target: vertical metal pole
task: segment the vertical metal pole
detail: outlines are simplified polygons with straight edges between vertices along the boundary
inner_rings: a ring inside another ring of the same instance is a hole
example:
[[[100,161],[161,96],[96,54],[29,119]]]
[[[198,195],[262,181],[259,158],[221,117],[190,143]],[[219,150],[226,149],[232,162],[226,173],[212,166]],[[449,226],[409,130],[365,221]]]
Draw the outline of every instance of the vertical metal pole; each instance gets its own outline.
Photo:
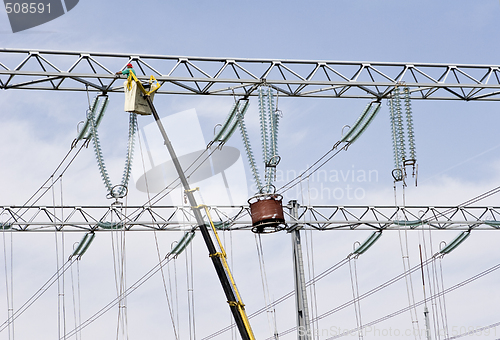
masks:
[[[243,340],[254,340],[254,336],[249,324],[248,319],[244,310],[244,306],[237,296],[237,292],[235,292],[235,284],[229,278],[230,274],[227,272],[222,260],[209,233],[201,212],[202,207],[198,205],[182,168],[157,112],[148,94],[145,98],[152,112],[156,122],[164,140],[164,143],[167,148],[179,177],[183,186],[199,228],[209,251],[209,255],[213,263],[230,307],[232,313],[241,336]]]
[[[307,299],[305,281],[303,261],[301,245],[300,231],[301,225],[298,224],[298,212],[299,204],[294,200],[289,202],[292,217],[297,221],[297,223],[291,232],[292,241],[294,276],[295,295],[296,299],[297,321],[297,340],[310,340],[312,336],[309,323],[309,316]]]

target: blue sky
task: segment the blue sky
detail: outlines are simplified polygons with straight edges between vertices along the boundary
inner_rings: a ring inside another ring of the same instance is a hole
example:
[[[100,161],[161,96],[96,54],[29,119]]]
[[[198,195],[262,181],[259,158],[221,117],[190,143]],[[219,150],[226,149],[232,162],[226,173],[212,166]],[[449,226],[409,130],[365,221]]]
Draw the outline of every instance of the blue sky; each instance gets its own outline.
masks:
[[[496,0],[470,1],[210,1],[131,1],[109,2],[82,0],[72,11],[46,24],[15,34],[11,33],[6,13],[0,9],[0,48],[46,49],[221,57],[245,57],[292,59],[451,63],[499,65],[500,2]],[[449,101],[413,101],[413,107],[419,169],[419,186],[407,188],[407,204],[455,205],[497,186],[499,181],[498,104]],[[66,152],[75,135],[77,123],[85,117],[87,99],[84,93],[17,91],[13,90],[0,93],[0,160],[0,205],[21,204],[44,181]],[[300,171],[324,154],[340,137],[342,126],[353,123],[368,102],[354,99],[280,99],[280,108],[283,112],[280,131],[281,169]],[[322,183],[341,187],[348,184],[362,188],[366,195],[359,200],[318,199],[311,203],[393,205],[392,151],[387,104],[383,102],[382,110],[367,132],[350,148],[325,167],[327,171],[375,170],[379,174],[375,182]],[[30,296],[55,270],[54,235],[15,235],[15,267],[16,305]],[[497,273],[451,294],[447,301],[450,324],[458,327],[483,326],[498,322],[500,298],[496,288],[499,277]],[[198,236],[193,243],[198,339],[229,323],[229,312],[201,240]],[[88,316],[114,297],[110,235],[100,234],[81,265],[84,297],[83,313]],[[450,286],[498,262],[498,233],[478,231],[443,261],[446,286]],[[157,279],[129,299],[129,324],[132,339],[146,332],[153,338],[172,337],[161,280]],[[241,232],[232,234],[235,243],[227,245],[233,253],[236,278],[250,313],[264,304],[253,234]],[[361,292],[403,271],[397,231],[386,235],[358,261]],[[65,201],[74,204],[109,204],[90,147],[78,160],[64,179]],[[195,108],[198,115],[205,140],[209,140],[215,125],[223,121],[232,103],[232,98],[165,97],[155,99],[160,112],[165,116]],[[112,177],[120,177],[126,140],[127,116],[122,110],[122,96],[115,93],[100,132]],[[277,298],[293,288],[289,235],[279,233],[263,237],[271,292]],[[313,232],[316,273],[339,261],[351,251],[353,242],[364,240],[369,232]],[[39,339],[52,338],[57,335],[56,292],[53,288],[48,297],[19,319],[16,339],[26,339],[34,331],[26,326],[33,322],[45,332]],[[156,262],[153,235],[145,233],[127,239],[129,283]],[[345,267],[317,288],[322,295],[318,305],[320,312],[334,307],[351,296],[349,274]],[[406,289],[402,284],[361,305],[366,322],[405,306]],[[116,310],[85,330],[84,337],[101,338],[113,336],[116,329]],[[352,308],[324,321],[322,328],[337,324],[351,328],[356,324]],[[293,302],[277,310],[279,330],[283,331],[294,325]],[[255,149],[260,153],[256,102],[252,102],[247,119]],[[162,254],[180,235],[175,233],[158,234]],[[253,322],[258,338],[268,338],[267,319],[263,317]],[[417,264],[419,233],[410,233],[411,264]],[[405,314],[380,327],[411,327],[409,315]],[[449,242],[458,233],[450,231],[432,234],[434,248],[443,240]],[[146,198],[145,194],[132,188],[128,203],[142,204]],[[187,339],[186,304],[181,302],[182,338]],[[242,149],[239,135],[235,134],[228,145]],[[414,276],[415,295],[421,296],[420,277]],[[3,301],[0,305],[0,322],[7,318]],[[68,234],[67,247],[82,237]],[[483,339],[500,339],[500,327],[495,335],[477,337]],[[498,197],[481,204],[498,206]],[[140,126],[150,123],[149,117],[141,117]],[[6,297],[4,283],[0,289],[0,300]],[[184,260],[179,259],[179,271],[183,276]],[[4,331],[0,339],[8,339]]]

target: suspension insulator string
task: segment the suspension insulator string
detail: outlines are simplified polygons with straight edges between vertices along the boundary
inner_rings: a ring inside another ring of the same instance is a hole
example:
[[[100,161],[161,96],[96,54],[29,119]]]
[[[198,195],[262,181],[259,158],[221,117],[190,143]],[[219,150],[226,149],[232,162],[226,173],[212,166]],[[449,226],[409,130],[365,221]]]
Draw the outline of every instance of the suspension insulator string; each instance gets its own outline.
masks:
[[[120,184],[113,186],[106,168],[103,155],[97,130],[98,120],[103,116],[107,106],[108,98],[106,95],[103,101],[99,106],[96,102],[87,113],[87,121],[89,122],[90,134],[92,140],[96,158],[102,179],[108,192],[108,198],[122,198],[126,196],[128,192],[128,184],[130,177],[134,151],[135,137],[137,130],[137,117],[136,113],[131,112],[129,116],[129,127],[127,149],[126,159],[121,182]],[[98,111],[98,118],[96,118],[96,111]],[[99,101],[99,98],[94,99]]]
[[[259,173],[251,146],[250,140],[244,120],[244,116],[245,112],[248,107],[248,100],[246,100],[244,107],[240,109],[238,104],[241,100],[237,101],[234,97],[236,110],[238,111],[238,117],[237,121],[241,134],[247,157],[258,192],[262,194],[274,192],[274,188],[272,184],[276,176],[276,167],[280,160],[278,153],[278,128],[280,111],[274,108],[274,96],[272,88],[262,85],[257,88],[258,98],[260,129],[262,149],[262,157],[265,165],[264,176],[262,180]],[[225,123],[221,130],[225,129]],[[216,135],[219,136],[220,132]]]
[[[411,104],[410,92],[408,87],[404,87],[404,94],[405,108],[407,124],[407,130],[409,149],[410,160],[416,160],[416,151],[415,142],[414,129],[412,113]]]
[[[389,100],[390,113],[390,117],[392,136],[393,145],[394,167],[395,167],[392,173],[395,182],[403,180],[403,171],[402,173],[400,158],[401,160],[400,151],[401,153],[399,140],[400,136],[398,126],[398,117],[397,106],[399,89],[396,85],[394,92],[391,96]]]
[[[388,103],[390,110],[390,118],[392,139],[393,143],[394,163],[395,167],[392,173],[395,182],[402,181],[404,186],[406,184],[404,181],[407,176],[406,171],[406,166],[412,166],[412,175],[415,179],[415,185],[417,185],[418,165],[417,166],[414,126],[411,105],[411,96],[409,88],[406,86],[403,87],[403,95],[405,114],[403,118],[403,112],[400,85],[396,85],[389,98]],[[408,143],[408,148],[406,147],[405,132]],[[407,158],[407,150],[409,155]]]
[[[406,155],[405,138],[404,134],[405,130],[404,128],[402,111],[401,102],[401,98],[400,94],[399,87],[397,87],[395,92],[396,118],[396,130],[398,138],[397,142],[399,150],[399,157],[398,161],[401,166],[406,159]]]
[[[272,185],[272,181],[275,180],[276,172],[276,167],[279,161],[278,150],[277,146],[278,138],[277,139],[278,133],[279,114],[275,111],[274,102],[274,97],[272,88],[268,86],[267,91],[267,114],[269,117],[269,134],[270,146],[268,154],[268,158],[265,163],[266,169],[266,184],[268,188]]]
[[[267,113],[266,107],[267,93],[264,93],[264,89],[262,86],[258,88],[259,104],[259,113],[261,137],[262,147],[262,152],[264,163],[267,163],[269,159],[269,153],[268,142],[269,144],[268,135],[267,119],[266,111]]]
[[[260,176],[259,173],[252,150],[249,137],[245,123],[243,114],[240,113],[239,116],[238,122],[240,129],[241,135],[247,156],[255,183],[259,191],[262,191],[262,184],[260,180]]]

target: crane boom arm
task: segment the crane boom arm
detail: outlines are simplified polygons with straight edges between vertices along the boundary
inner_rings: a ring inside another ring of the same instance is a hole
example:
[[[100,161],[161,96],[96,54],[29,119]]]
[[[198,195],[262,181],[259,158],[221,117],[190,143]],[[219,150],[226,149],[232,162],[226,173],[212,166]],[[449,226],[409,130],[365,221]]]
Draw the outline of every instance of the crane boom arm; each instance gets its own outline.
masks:
[[[236,324],[243,340],[255,340],[243,303],[240,297],[233,277],[226,262],[226,255],[221,243],[218,241],[220,251],[217,250],[213,241],[201,212],[202,209],[205,209],[214,233],[217,238],[217,234],[212,222],[207,208],[202,205],[198,205],[193,193],[196,190],[191,190],[189,184],[182,168],[153,103],[149,95],[149,93],[144,96],[150,108],[164,140],[165,145],[169,152],[177,172],[180,178],[192,210],[197,222],[197,225],[201,232],[221,284],[225,294]]]

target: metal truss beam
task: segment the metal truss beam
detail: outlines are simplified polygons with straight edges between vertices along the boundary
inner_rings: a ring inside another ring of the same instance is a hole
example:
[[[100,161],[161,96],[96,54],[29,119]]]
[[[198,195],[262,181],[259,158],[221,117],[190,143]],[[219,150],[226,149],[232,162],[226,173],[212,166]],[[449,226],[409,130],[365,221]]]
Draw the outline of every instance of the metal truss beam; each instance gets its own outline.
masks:
[[[299,223],[304,229],[323,230],[387,230],[428,228],[442,230],[500,230],[500,207],[433,207],[415,206],[407,207],[381,206],[300,206],[298,210],[298,220],[289,213],[290,206],[285,206],[286,230],[294,228]],[[124,228],[131,231],[172,231],[189,230],[197,225],[190,207],[160,206],[149,207],[112,205],[113,206],[66,206],[0,207],[0,230],[8,232],[39,232],[60,230],[69,231],[110,231]],[[251,230],[251,220],[248,206],[211,206],[210,210],[214,221],[221,221],[216,225],[223,230]]]
[[[268,84],[278,91],[280,96],[293,97],[354,98],[379,99],[386,98],[396,86],[404,84],[409,87],[412,99],[500,101],[500,65],[474,65],[419,63],[332,61],[226,58],[190,57],[115,53],[94,53],[67,51],[0,49],[0,89],[22,89],[72,91],[123,92],[123,80],[116,77],[114,72],[122,69],[128,62],[132,63],[140,79],[146,80],[153,74],[163,85],[158,93],[173,94],[244,96],[255,95],[256,86]]]

